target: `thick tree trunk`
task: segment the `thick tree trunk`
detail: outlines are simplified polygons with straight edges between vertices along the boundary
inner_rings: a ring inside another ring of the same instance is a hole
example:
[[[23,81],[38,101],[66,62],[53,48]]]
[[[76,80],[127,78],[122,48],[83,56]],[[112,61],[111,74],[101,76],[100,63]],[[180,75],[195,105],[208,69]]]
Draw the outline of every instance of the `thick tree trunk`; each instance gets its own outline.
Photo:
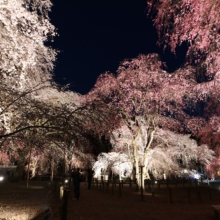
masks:
[[[17,165],[14,177],[13,176],[14,180],[20,180],[24,178],[24,173],[25,161],[23,157],[22,159],[20,159],[17,163]]]

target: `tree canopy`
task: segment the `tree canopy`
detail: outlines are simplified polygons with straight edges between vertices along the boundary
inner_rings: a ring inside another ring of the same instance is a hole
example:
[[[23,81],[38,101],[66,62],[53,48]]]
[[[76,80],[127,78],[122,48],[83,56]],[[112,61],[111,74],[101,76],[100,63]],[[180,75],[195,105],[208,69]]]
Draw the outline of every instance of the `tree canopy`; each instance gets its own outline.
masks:
[[[51,0],[10,0],[0,6],[0,74],[1,78],[0,91],[0,138],[1,142],[0,153],[0,163],[7,163],[11,160],[18,160],[18,167],[24,166],[26,162],[34,175],[39,167],[46,166],[46,161],[50,161],[50,165],[46,170],[53,170],[55,165],[62,164],[64,170],[71,166],[91,167],[97,154],[101,153],[93,167],[97,174],[110,167],[112,171],[122,176],[130,174],[135,166],[136,176],[140,184],[139,169],[140,162],[144,167],[144,176],[149,179],[149,172],[158,178],[192,168],[199,162],[205,166],[210,165],[213,158],[213,151],[206,146],[210,146],[218,154],[220,125],[219,110],[219,79],[220,75],[219,66],[220,19],[219,10],[220,5],[218,1],[175,0],[147,0],[147,15],[152,18],[153,23],[158,32],[158,44],[164,48],[169,50],[175,54],[177,48],[184,44],[187,49],[185,65],[171,73],[165,70],[165,65],[157,54],[138,55],[138,57],[121,62],[116,73],[107,72],[100,75],[93,89],[87,94],[82,96],[59,86],[53,82],[52,77],[57,51],[45,45],[45,42],[52,40],[56,33],[56,29],[50,22],[48,15],[52,5]]]

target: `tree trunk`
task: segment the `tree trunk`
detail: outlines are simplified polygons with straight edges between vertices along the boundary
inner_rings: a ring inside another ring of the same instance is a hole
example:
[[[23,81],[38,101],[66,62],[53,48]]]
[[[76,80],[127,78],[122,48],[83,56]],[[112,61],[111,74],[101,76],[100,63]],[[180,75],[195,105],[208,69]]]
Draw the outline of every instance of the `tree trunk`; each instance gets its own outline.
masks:
[[[51,168],[51,177],[50,178],[51,182],[53,182],[54,174],[54,152],[52,155]]]
[[[135,175],[138,186],[139,188],[140,186],[140,181],[139,166],[139,158],[137,154],[137,148],[135,144],[133,145],[134,155],[134,165],[136,173],[136,175]]]
[[[30,164],[31,158],[32,149],[31,147],[29,154],[28,166],[27,171],[27,175],[26,184],[26,188],[28,188],[29,180]]]
[[[14,180],[16,180],[23,179],[24,177],[24,171],[25,161],[23,157],[22,159],[17,162],[17,165],[14,177],[13,176]]]
[[[135,161],[136,173],[136,179],[138,186],[139,188],[140,186],[140,182],[141,184],[140,179],[139,166],[138,160]]]
[[[63,168],[62,181],[64,181],[66,173],[66,148],[64,148],[63,157]]]

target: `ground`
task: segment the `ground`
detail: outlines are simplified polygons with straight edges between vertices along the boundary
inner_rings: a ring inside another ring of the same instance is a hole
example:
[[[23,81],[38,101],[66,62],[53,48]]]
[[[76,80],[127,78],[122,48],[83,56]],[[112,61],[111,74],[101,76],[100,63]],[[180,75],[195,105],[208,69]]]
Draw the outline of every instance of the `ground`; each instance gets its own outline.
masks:
[[[68,205],[67,220],[101,220],[105,219],[124,220],[171,220],[175,219],[182,220],[215,220],[212,205],[220,205],[220,194],[218,189],[210,188],[206,184],[197,186],[198,185],[186,183],[171,184],[169,189],[166,184],[161,184],[159,188],[157,184],[153,188],[147,185],[146,190],[144,192],[143,201],[140,192],[136,192],[136,186],[134,185],[130,188],[130,184],[124,184],[120,193],[118,184],[112,188],[112,185],[102,187],[95,185],[88,191],[87,184],[83,182],[81,185],[81,195],[79,200],[74,200],[72,189],[69,194]],[[61,219],[62,201],[59,197],[59,184],[52,186],[49,182],[43,181],[31,181],[28,190],[25,186],[25,182],[21,181],[16,183],[7,182],[0,184],[0,220],[4,219],[11,220],[39,220],[43,219],[56,220]],[[44,218],[45,210],[49,213],[48,218]],[[154,190],[155,196],[151,195]]]
[[[47,185],[46,187],[46,182],[41,183],[35,182],[31,182],[29,188],[26,188],[26,185],[24,181],[16,182],[10,182],[4,181],[6,182],[0,182],[0,219],[15,220],[27,220],[32,219],[49,205],[49,193]]]

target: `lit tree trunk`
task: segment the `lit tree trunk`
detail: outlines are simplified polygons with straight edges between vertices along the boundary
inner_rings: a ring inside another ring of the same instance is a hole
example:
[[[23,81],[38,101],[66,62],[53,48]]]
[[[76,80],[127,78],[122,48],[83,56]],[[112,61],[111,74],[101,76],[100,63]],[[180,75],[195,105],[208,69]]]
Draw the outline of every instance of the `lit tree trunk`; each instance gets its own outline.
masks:
[[[145,152],[144,157],[144,161],[143,166],[144,164],[143,170],[143,174],[145,179],[150,179],[150,178],[147,167],[148,161],[149,160],[148,156],[148,152]]]
[[[66,151],[64,147],[63,160],[63,181],[64,181],[66,170]]]
[[[54,152],[52,155],[51,168],[51,179],[50,177],[51,183],[53,181],[54,173]]]
[[[32,149],[31,147],[29,154],[28,164],[27,173],[26,186],[27,189],[28,187],[29,181],[29,177],[30,165],[31,157]]]
[[[139,187],[140,185],[140,181],[139,166],[139,158],[137,154],[137,148],[136,144],[133,145],[134,149],[134,160],[136,175],[136,180]]]
[[[65,144],[64,149],[63,155],[64,153],[63,158],[63,182],[65,177],[66,171],[66,136],[64,133],[64,146]]]
[[[148,155],[148,151],[144,153],[143,168],[143,177],[142,182],[143,190],[145,188],[144,181],[146,179],[150,179],[150,178],[147,167],[148,161],[149,160]]]
[[[153,129],[149,135],[150,135],[145,148],[144,151],[143,166],[144,166],[143,169],[143,181],[142,179],[143,183],[142,184],[144,188],[144,179],[150,179],[150,178],[147,167],[148,162],[149,158],[149,150],[154,138],[154,135],[156,131],[156,127],[155,122],[156,119],[154,118],[152,121]]]

